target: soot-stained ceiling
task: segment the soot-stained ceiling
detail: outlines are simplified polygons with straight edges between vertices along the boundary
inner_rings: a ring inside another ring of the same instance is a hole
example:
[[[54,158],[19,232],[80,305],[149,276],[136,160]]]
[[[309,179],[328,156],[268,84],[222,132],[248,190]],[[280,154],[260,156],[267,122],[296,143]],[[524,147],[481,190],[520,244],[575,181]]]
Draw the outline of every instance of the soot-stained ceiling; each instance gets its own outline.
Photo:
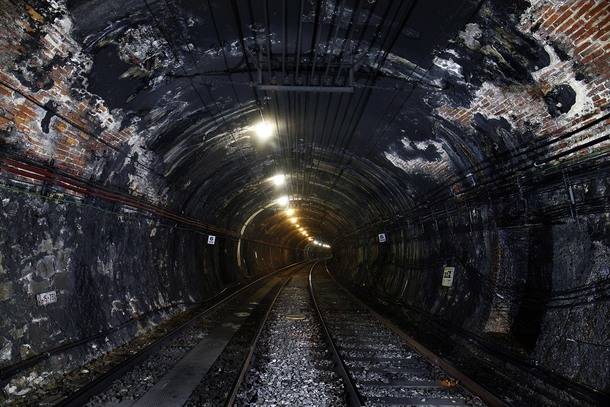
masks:
[[[28,24],[13,21],[19,47],[33,52],[4,54],[11,78],[34,95],[47,93],[40,123],[43,134],[56,133],[57,115],[69,116],[79,104],[92,107],[82,120],[97,133],[130,131],[130,138],[115,143],[116,149],[84,157],[84,173],[109,184],[120,183],[190,216],[213,222],[224,221],[223,227],[237,231],[252,214],[264,208],[261,223],[286,244],[303,244],[301,236],[274,225],[278,213],[269,204],[281,194],[290,196],[311,233],[332,241],[366,223],[397,217],[426,202],[431,191],[443,190],[443,198],[458,200],[454,191],[476,184],[476,175],[463,176],[477,163],[492,161],[552,133],[568,129],[578,119],[602,110],[589,91],[601,71],[584,59],[577,60],[570,43],[550,34],[536,21],[539,15],[566,2],[476,0],[444,1],[334,0],[269,0],[195,1],[165,0],[20,2],[3,0],[6,19],[18,12]],[[262,144],[253,138],[253,126],[262,119],[272,125],[274,136]],[[286,186],[280,191],[267,180],[276,173],[286,173]],[[70,89],[60,99],[49,92],[61,84]],[[50,37],[51,50],[36,41]]]

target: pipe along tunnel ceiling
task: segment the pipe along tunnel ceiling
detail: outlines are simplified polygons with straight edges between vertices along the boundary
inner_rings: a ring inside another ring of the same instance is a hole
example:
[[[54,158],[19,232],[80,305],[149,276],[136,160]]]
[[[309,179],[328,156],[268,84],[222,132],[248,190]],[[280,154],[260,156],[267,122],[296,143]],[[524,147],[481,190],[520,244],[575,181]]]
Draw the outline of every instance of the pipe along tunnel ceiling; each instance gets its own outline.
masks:
[[[167,317],[174,308],[206,299],[231,284],[312,253],[331,254],[339,276],[359,287],[369,287],[377,298],[393,298],[477,335],[502,336],[548,372],[592,389],[608,390],[608,183],[610,68],[608,54],[610,11],[608,2],[588,0],[448,0],[426,1],[353,0],[142,0],[38,1],[0,0],[0,208],[0,309],[6,317],[0,324],[0,366],[12,366],[60,343],[70,342],[151,312]],[[37,306],[35,295],[54,290],[65,311]],[[447,293],[440,285],[443,266],[456,266],[454,291]],[[584,289],[590,298],[578,306],[557,294]],[[286,196],[304,233],[290,222],[280,198]],[[263,141],[256,134],[261,122],[271,136]],[[111,348],[135,332],[131,332],[106,344]],[[286,177],[282,186],[271,181],[280,173]],[[571,361],[560,360],[564,351],[575,355]],[[206,245],[208,235],[217,236],[216,245]],[[79,353],[70,363],[90,357]],[[314,246],[313,238],[331,247]]]

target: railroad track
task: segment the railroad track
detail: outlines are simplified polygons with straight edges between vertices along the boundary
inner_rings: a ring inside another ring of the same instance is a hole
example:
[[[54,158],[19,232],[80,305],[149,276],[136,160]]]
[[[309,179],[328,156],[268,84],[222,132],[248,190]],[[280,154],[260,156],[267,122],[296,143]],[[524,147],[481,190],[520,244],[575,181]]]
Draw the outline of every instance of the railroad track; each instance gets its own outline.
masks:
[[[137,398],[146,394],[152,383],[145,384],[146,380],[160,381],[164,375],[172,370],[172,366],[180,359],[187,356],[205,336],[214,333],[210,319],[221,321],[228,319],[225,315],[233,312],[232,318],[241,319],[245,317],[233,314],[244,305],[238,301],[241,297],[261,286],[268,288],[265,293],[259,292],[261,298],[267,298],[270,293],[277,289],[278,283],[269,281],[295,268],[305,267],[302,263],[296,263],[277,270],[253,281],[196,313],[190,318],[141,349],[116,356],[120,360],[103,370],[96,372],[93,378],[87,374],[85,379],[77,373],[68,376],[60,383],[61,388],[37,401],[36,405],[56,406],[60,407],[110,405],[138,405]],[[234,334],[234,330],[230,329],[223,333],[227,336]],[[124,391],[126,387],[131,388],[133,394]],[[31,405],[29,400],[24,404],[15,405]],[[138,387],[145,389],[139,391]]]
[[[86,383],[66,383],[64,393],[57,403],[39,405],[106,407],[181,406],[192,407],[211,406],[284,405],[347,406],[504,406],[501,402],[441,360],[407,338],[334,281],[324,265],[320,262],[288,266],[253,282],[207,308],[140,351],[136,352]]]
[[[335,371],[332,356],[324,339],[324,335],[308,290],[308,275],[315,265],[294,273],[291,278],[268,311],[266,317],[249,347],[249,351],[230,395],[225,402],[224,406],[248,406],[273,405],[296,406],[329,406],[338,407],[346,405],[344,386],[340,377]]]
[[[503,402],[451,366],[451,365],[416,342],[353,296],[336,282],[325,267],[312,268],[309,277],[309,286],[311,295],[339,373],[344,380],[349,406],[493,406],[506,406]]]
[[[437,356],[432,354],[393,327],[388,327],[386,321],[346,291],[335,281],[320,262],[310,267],[307,273],[297,272],[269,308],[250,344],[249,349],[228,398],[224,402],[225,406],[269,405],[364,406],[505,406],[502,402],[463,375]],[[299,288],[299,279],[306,281]],[[313,389],[322,389],[312,396]]]

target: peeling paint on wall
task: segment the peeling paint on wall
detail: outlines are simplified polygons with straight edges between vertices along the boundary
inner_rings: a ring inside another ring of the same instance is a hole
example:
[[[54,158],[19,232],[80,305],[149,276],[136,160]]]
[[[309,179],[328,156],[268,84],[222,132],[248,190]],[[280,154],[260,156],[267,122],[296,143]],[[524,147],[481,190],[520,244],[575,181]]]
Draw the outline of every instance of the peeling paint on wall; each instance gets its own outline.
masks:
[[[424,174],[439,179],[444,172],[448,170],[450,166],[450,162],[443,143],[431,140],[419,142],[413,142],[406,137],[401,140],[402,146],[401,152],[391,151],[384,152],[386,158],[395,166],[410,174]]]

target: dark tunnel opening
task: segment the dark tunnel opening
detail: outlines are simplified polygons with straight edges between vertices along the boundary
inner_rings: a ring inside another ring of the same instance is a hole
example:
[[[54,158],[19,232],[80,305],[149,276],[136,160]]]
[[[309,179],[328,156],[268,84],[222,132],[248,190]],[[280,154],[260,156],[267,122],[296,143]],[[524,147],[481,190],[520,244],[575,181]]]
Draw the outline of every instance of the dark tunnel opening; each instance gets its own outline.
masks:
[[[610,3],[603,0],[402,0],[124,0],[0,0],[0,404],[9,406],[400,405],[580,406],[607,405],[610,399],[610,213],[609,209],[610,95]]]

